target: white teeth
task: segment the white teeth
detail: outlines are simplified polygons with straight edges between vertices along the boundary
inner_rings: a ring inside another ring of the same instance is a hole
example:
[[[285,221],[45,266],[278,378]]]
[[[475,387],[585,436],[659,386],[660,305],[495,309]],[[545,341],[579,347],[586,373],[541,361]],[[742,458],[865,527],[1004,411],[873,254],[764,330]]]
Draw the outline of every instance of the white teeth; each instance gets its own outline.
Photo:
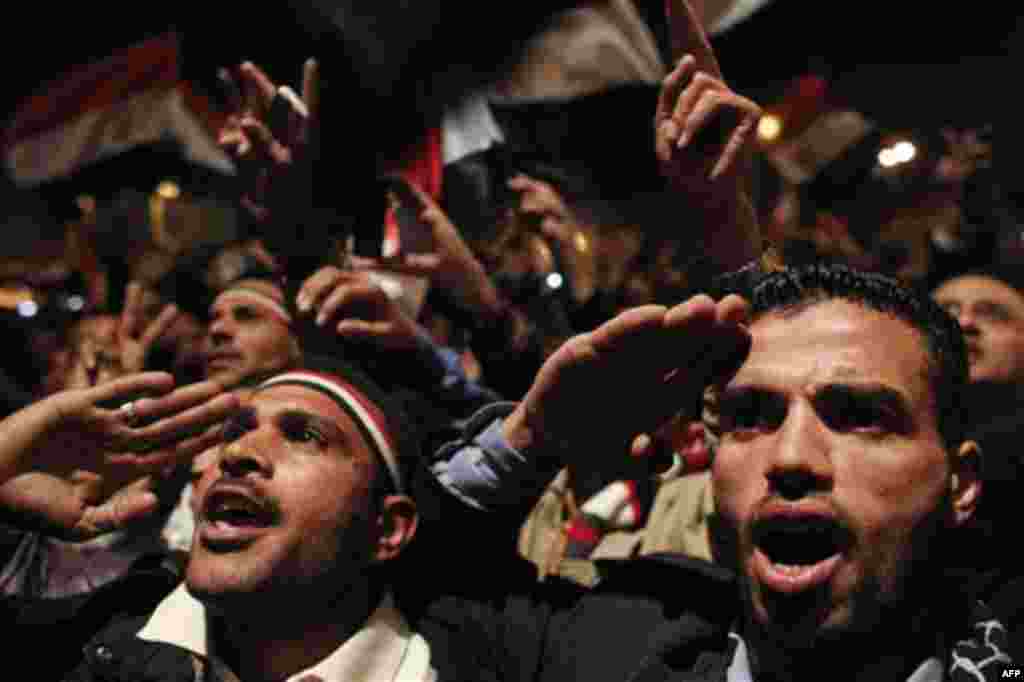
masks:
[[[809,569],[811,567],[805,566],[796,566],[777,564],[772,564],[774,570],[789,576],[798,576]]]

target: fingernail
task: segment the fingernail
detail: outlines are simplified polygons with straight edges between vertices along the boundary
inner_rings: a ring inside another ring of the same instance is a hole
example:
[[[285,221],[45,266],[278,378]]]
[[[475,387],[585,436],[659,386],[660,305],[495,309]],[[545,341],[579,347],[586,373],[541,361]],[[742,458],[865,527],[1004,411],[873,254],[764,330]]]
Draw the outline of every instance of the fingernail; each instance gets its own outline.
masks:
[[[671,142],[676,138],[679,133],[679,129],[676,123],[673,120],[669,119],[663,122],[662,127],[664,136]]]
[[[678,149],[684,148],[689,140],[689,135],[688,131],[683,130],[680,134],[679,138],[676,144]]]
[[[300,311],[304,313],[308,313],[310,309],[311,305],[309,298],[304,294],[300,293],[297,297],[297,306]]]
[[[326,315],[322,312],[321,311],[316,318],[316,325],[319,326],[323,326],[326,321]]]

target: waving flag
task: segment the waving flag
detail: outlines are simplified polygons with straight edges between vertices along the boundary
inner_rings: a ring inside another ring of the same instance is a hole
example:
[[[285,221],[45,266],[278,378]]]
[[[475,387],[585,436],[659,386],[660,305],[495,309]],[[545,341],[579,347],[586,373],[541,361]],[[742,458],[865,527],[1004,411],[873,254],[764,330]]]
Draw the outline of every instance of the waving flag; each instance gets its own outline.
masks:
[[[234,172],[230,160],[217,146],[212,133],[216,125],[216,116],[208,102],[180,79],[178,39],[174,34],[166,34],[120,51],[101,61],[78,67],[58,78],[21,103],[5,133],[4,142],[4,160],[10,176],[19,186],[32,186],[72,175],[81,168],[140,146],[169,141],[176,143],[186,161],[226,173]]]

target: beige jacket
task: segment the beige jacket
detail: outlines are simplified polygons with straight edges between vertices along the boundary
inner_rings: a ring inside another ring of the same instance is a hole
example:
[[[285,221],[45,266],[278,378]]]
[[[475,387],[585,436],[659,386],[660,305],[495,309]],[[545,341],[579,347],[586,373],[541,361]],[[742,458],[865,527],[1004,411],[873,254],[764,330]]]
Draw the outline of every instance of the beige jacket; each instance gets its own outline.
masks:
[[[591,586],[599,576],[594,561],[603,558],[620,558],[662,552],[674,552],[711,560],[707,521],[714,508],[709,471],[680,477],[662,484],[655,498],[646,527],[636,530],[611,532],[605,535],[589,560],[569,559],[564,556],[566,545],[566,525],[571,516],[572,504],[567,486],[567,475],[563,470],[546,490],[520,530],[519,553],[538,566],[541,576],[560,575]]]

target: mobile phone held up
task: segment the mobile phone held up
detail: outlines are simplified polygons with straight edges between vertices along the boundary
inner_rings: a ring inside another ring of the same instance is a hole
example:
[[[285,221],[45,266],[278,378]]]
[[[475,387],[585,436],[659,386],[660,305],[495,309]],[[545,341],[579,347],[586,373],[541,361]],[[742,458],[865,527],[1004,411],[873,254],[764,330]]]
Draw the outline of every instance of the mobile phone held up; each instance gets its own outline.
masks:
[[[431,226],[419,218],[422,212],[426,208],[417,193],[406,179],[398,175],[387,177],[385,183],[388,195],[389,216],[394,216],[393,224],[397,231],[395,235],[384,235],[388,245],[386,256],[419,253],[431,253],[434,247]]]

